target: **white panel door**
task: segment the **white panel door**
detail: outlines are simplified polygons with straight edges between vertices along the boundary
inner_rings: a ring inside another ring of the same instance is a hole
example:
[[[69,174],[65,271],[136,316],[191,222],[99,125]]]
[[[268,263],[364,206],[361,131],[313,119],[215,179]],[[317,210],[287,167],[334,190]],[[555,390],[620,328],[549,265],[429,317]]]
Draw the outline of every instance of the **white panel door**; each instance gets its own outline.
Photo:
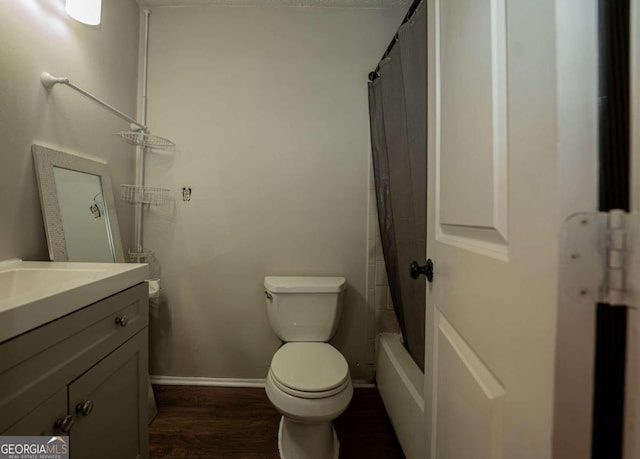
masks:
[[[428,257],[434,261],[435,275],[427,293],[426,388],[427,443],[432,459],[482,459],[489,458],[538,459],[550,457],[559,236],[555,24],[555,5],[553,0],[428,0],[428,62]]]

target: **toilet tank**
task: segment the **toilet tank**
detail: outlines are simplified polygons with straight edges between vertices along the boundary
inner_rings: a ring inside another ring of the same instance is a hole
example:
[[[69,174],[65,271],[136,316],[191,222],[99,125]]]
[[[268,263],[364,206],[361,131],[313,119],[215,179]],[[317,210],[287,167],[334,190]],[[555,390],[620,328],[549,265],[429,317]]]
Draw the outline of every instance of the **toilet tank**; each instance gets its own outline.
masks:
[[[304,341],[311,342],[327,342],[336,332],[340,317],[342,306],[342,295],[346,282],[345,277],[285,277],[267,276],[264,281],[267,309],[269,320],[274,331],[280,339],[286,342]]]

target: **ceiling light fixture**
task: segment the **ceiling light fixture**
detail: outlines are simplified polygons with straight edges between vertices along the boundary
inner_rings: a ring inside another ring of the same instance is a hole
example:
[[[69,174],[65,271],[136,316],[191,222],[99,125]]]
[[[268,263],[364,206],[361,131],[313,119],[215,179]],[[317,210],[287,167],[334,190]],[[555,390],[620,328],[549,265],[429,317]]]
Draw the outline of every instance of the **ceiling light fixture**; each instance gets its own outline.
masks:
[[[99,25],[101,17],[101,6],[102,0],[66,0],[65,9],[68,15],[80,22],[89,25]]]

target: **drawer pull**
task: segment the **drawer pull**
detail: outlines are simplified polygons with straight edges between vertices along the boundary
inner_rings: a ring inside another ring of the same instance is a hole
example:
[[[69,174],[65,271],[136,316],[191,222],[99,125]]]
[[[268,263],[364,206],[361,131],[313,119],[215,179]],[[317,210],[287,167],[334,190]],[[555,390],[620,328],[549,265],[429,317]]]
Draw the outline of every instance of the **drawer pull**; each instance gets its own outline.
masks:
[[[76,406],[76,413],[81,414],[85,416],[88,416],[92,411],[94,406],[92,400],[88,400],[82,403],[78,403]]]
[[[72,415],[68,415],[63,418],[60,418],[56,420],[54,427],[60,431],[62,433],[68,433],[71,429],[74,423],[74,418]]]
[[[126,327],[129,321],[128,317],[125,315],[121,315],[123,316],[117,316],[115,320],[115,322],[116,324],[121,326],[122,327]]]

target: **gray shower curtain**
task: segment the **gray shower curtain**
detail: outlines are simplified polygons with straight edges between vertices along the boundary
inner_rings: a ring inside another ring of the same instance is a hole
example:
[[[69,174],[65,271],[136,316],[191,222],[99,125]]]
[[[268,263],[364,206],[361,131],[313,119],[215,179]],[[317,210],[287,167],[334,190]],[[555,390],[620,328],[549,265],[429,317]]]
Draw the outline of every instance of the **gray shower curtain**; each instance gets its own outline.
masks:
[[[411,279],[409,267],[414,259],[423,265],[426,252],[426,70],[426,6],[424,0],[417,8],[412,18],[400,27],[396,44],[379,65],[379,76],[369,83],[369,103],[372,151],[380,231],[390,291],[406,347],[420,368],[424,370],[425,332],[425,278]]]

